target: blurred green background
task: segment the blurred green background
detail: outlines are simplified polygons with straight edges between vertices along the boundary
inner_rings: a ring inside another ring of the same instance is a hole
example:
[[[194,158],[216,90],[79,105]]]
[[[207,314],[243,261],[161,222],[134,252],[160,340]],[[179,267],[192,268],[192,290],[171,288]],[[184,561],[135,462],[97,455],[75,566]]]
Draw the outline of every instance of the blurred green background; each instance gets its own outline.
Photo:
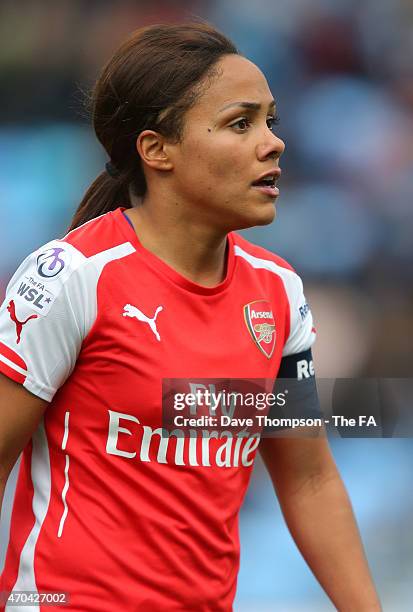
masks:
[[[246,231],[248,238],[285,257],[301,274],[317,325],[318,337],[314,352],[319,377],[411,377],[413,314],[412,302],[413,252],[413,4],[408,0],[190,0],[182,1],[44,0],[0,0],[0,299],[13,272],[27,254],[50,239],[63,235],[86,187],[102,169],[106,159],[93,136],[83,104],[84,92],[90,88],[102,64],[130,31],[145,24],[203,18],[231,37],[242,52],[261,67],[267,77],[276,100],[281,121],[277,132],[286,142],[277,218],[272,226]],[[333,452],[350,493],[385,610],[407,612],[413,610],[413,442],[409,439],[332,439]],[[241,516],[242,557],[235,611],[320,612],[333,609],[297,552],[288,533],[264,469],[258,461]],[[7,513],[13,492],[10,482],[0,534],[0,568],[8,536]]]

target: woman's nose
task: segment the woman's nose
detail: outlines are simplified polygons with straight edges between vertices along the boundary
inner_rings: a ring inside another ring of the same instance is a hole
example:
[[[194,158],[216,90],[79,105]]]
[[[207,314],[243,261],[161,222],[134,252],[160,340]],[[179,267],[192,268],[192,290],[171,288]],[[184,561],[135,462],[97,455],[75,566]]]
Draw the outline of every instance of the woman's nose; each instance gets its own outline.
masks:
[[[257,147],[257,157],[260,161],[264,161],[268,158],[272,158],[277,159],[282,155],[285,149],[285,145],[284,141],[274,134],[272,136],[267,142],[259,144]]]

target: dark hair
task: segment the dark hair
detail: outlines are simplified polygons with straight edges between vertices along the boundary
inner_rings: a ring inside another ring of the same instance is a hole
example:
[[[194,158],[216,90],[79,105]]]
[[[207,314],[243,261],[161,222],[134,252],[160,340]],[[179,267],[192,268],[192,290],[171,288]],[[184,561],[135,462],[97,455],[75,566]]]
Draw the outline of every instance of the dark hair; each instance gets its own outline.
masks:
[[[136,139],[143,130],[152,129],[177,142],[181,139],[185,113],[196,101],[201,93],[198,86],[205,77],[213,74],[213,67],[223,55],[239,53],[234,44],[212,26],[204,23],[192,23],[180,25],[154,25],[137,30],[118,50],[105,66],[93,89],[91,96],[92,119],[95,132],[110,158],[108,170],[101,173],[89,187],[74,216],[70,230],[119,206],[131,207],[130,192],[142,197],[146,191],[146,182],[140,157],[136,149]]]

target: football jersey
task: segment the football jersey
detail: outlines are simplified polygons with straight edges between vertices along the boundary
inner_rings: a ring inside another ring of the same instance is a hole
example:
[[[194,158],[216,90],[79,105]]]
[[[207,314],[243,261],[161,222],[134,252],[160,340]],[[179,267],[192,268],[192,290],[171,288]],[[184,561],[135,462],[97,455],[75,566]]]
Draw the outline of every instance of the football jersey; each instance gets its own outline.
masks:
[[[38,249],[25,260],[10,281],[0,313],[0,371],[37,396],[50,402],[38,427],[22,455],[11,520],[10,540],[0,584],[0,591],[67,592],[71,600],[67,606],[37,604],[21,610],[69,609],[79,612],[125,611],[231,611],[239,565],[238,513],[246,492],[260,436],[244,437],[238,445],[225,436],[204,440],[162,436],[162,380],[174,378],[276,378],[282,357],[306,351],[314,341],[315,332],[299,276],[284,260],[234,233],[228,234],[227,265],[225,280],[213,287],[203,287],[183,277],[142,246],[121,207],[93,220]],[[20,610],[16,605],[5,610]]]

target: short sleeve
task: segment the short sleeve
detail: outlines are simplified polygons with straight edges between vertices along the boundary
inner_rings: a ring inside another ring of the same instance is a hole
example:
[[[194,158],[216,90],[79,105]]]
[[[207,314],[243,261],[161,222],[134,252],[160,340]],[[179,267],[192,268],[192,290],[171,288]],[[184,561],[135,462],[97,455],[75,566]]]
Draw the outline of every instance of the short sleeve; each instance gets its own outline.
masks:
[[[316,336],[316,332],[313,321],[312,312],[304,294],[302,279],[292,270],[288,276],[288,281],[286,284],[287,295],[289,303],[290,324],[289,329],[289,333],[284,346],[282,356],[285,357],[307,351],[314,343]]]
[[[82,295],[84,291],[82,276],[78,273],[87,259],[72,246],[57,240],[49,243],[25,259],[12,278],[7,288],[5,300],[0,308],[0,372],[19,383],[37,396],[50,402],[58,389],[70,375],[75,365],[86,330],[85,309],[82,305]]]

